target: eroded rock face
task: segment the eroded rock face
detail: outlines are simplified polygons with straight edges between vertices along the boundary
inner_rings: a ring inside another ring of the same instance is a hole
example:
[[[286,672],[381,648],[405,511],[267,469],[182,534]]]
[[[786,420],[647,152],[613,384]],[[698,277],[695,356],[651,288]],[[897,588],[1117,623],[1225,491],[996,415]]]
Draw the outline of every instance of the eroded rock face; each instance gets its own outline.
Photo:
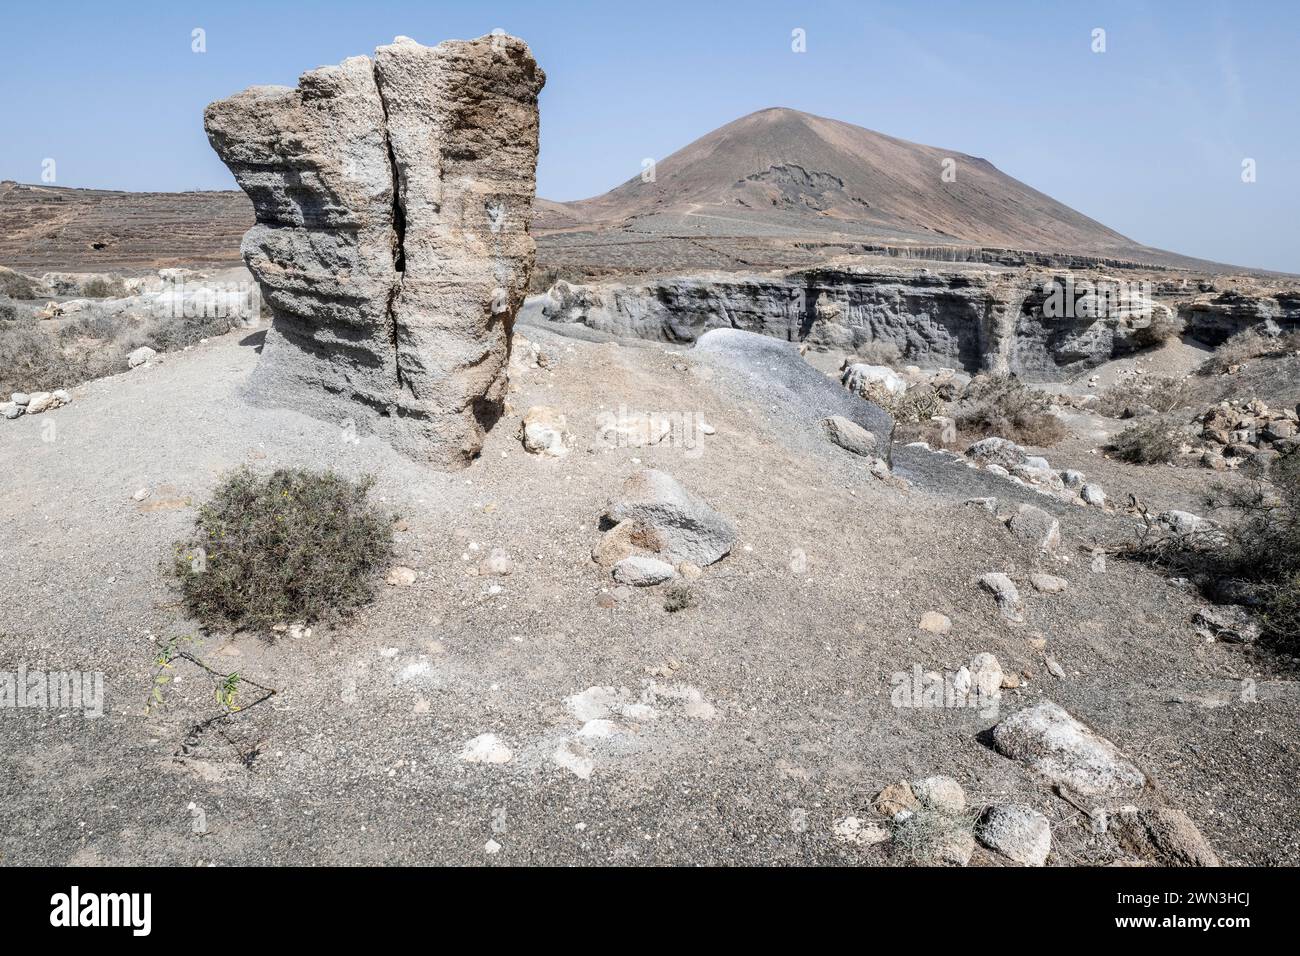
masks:
[[[356,57],[302,74],[297,88],[255,87],[208,107],[204,119],[210,142],[254,203],[257,223],[243,238],[242,252],[274,316],[248,392],[253,401],[288,407],[357,431],[377,433],[410,457],[449,467],[467,463],[481,448],[483,431],[500,416],[513,319],[522,302],[535,250],[529,231],[538,139],[537,97],[545,77],[523,41],[502,34],[426,47],[404,37],[376,51],[375,59]]]

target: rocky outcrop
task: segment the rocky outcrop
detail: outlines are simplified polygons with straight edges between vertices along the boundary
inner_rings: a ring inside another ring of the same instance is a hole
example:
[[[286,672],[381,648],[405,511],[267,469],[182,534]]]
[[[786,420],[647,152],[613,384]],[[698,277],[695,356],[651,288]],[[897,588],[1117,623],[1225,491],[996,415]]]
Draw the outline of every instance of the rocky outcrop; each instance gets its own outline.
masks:
[[[813,349],[854,353],[875,345],[896,348],[903,362],[929,368],[954,368],[969,372],[1013,372],[1034,380],[1055,380],[1150,345],[1153,319],[1173,318],[1171,310],[1140,289],[1103,276],[1091,276],[1090,292],[1079,291],[1070,301],[1067,315],[1053,315],[1048,305],[1057,275],[971,269],[913,270],[846,266],[767,275],[710,274],[656,279],[640,284],[605,283],[582,286],[559,281],[545,294],[531,298],[524,312],[526,322],[553,327],[578,324],[613,336],[690,343],[712,329],[733,328],[807,345]],[[1096,290],[1110,282],[1125,293],[1101,302]]]
[[[356,57],[302,74],[297,88],[255,87],[207,107],[205,124],[211,143],[253,202],[257,223],[243,238],[242,252],[274,316],[261,359],[248,386],[249,398],[378,434],[410,457],[452,467],[469,461],[481,448],[483,431],[501,414],[512,324],[526,289],[535,249],[529,233],[538,137],[537,96],[545,77],[521,39],[496,35],[426,47],[404,37],[376,51],[375,59]]]
[[[1206,344],[1217,345],[1234,335],[1249,328],[1270,323],[1282,330],[1300,330],[1300,290],[1257,292],[1246,289],[1231,289],[1219,293],[1200,296],[1179,306],[1178,315],[1183,320],[1188,334]]]

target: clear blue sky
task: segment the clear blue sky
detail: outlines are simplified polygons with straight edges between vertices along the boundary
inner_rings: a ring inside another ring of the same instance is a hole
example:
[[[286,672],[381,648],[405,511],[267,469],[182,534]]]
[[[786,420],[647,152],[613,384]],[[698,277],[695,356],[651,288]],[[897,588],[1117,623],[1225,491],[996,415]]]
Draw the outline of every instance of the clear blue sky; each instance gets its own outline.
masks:
[[[903,138],[973,154],[1140,242],[1220,261],[1300,272],[1300,2],[1217,2],[839,2],[744,0],[541,2],[404,0],[361,2],[79,3],[44,0],[6,4],[0,36],[0,178],[38,182],[44,157],[55,158],[60,185],[132,189],[230,188],[233,181],[207,145],[200,120],[204,104],[253,84],[294,84],[300,71],[366,52],[402,33],[428,44],[503,29],[526,39],[550,77],[543,93],[539,194],[552,199],[596,195],[638,173],[643,157],[659,158],[729,120],[767,106],[787,106],[851,122]],[[206,29],[207,53],[191,53],[191,29]],[[806,30],[807,53],[791,52],[791,30]],[[1242,159],[1256,160],[1257,182],[1241,182]],[[1106,53],[1091,52],[1092,30],[1106,29]]]

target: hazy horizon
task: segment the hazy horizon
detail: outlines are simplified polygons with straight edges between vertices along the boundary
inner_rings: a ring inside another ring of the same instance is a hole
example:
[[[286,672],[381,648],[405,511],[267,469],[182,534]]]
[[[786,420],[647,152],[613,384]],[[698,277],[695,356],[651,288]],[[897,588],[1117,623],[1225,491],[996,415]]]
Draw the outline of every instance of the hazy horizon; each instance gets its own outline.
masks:
[[[39,184],[45,159],[55,159],[58,186],[156,191],[236,188],[202,133],[203,106],[253,84],[293,85],[302,71],[370,51],[401,33],[426,43],[504,30],[526,39],[549,77],[542,95],[538,195],[561,202],[598,195],[638,174],[643,158],[661,159],[699,137],[754,110],[782,106],[840,120],[896,137],[985,158],[1004,172],[1140,243],[1213,261],[1300,273],[1300,188],[1295,177],[1300,134],[1289,120],[1300,75],[1289,52],[1300,14],[1284,3],[1095,5],[1086,10],[1032,5],[895,5],[754,3],[735,9],[667,2],[650,9],[579,2],[548,10],[524,4],[401,3],[343,4],[203,4],[185,11],[154,3],[113,13],[92,4],[58,2],[10,11],[0,50],[9,66],[0,81],[6,116],[0,150],[0,178]],[[45,35],[54,24],[59,42],[57,68],[32,37]],[[202,28],[207,52],[192,52],[192,30]],[[1254,160],[1257,181],[1242,182],[1242,162]],[[791,49],[795,29],[805,31],[806,52]],[[1093,52],[1097,28],[1105,30],[1105,52]]]

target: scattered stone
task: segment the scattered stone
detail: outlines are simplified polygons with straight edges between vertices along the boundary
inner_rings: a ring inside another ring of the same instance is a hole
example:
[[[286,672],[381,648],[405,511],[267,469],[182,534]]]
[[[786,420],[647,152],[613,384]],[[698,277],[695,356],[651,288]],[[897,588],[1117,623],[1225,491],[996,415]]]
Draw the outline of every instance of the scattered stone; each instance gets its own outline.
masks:
[[[1000,610],[1005,618],[1014,623],[1023,622],[1023,607],[1018,589],[1007,574],[998,572],[992,572],[984,575],[980,578],[980,585],[994,596]]]
[[[1193,615],[1193,623],[1204,636],[1231,643],[1251,644],[1258,640],[1262,633],[1262,628],[1245,608],[1235,605],[1220,605],[1198,609]]]
[[[984,845],[1025,866],[1044,866],[1051,851],[1051,826],[1047,817],[1027,806],[1019,804],[1002,804],[990,807],[982,816],[976,826],[975,835]]]
[[[1080,496],[1084,502],[1093,507],[1105,507],[1107,500],[1107,496],[1104,490],[1098,485],[1094,483],[1086,483],[1080,492]]]
[[[873,808],[879,813],[892,819],[901,813],[914,811],[920,807],[920,803],[907,782],[899,781],[882,789],[873,800]]]
[[[951,814],[958,814],[966,808],[966,799],[964,790],[956,780],[947,776],[938,775],[911,781],[910,788],[913,794],[922,807]]]
[[[31,394],[26,409],[26,414],[38,414],[59,407],[60,403],[52,392],[36,392]]]
[[[0,411],[6,419],[13,420],[25,414],[25,406],[10,402],[0,406]]]
[[[1042,552],[1052,552],[1060,545],[1061,539],[1059,522],[1045,511],[1033,505],[1020,504],[1008,523],[1008,527],[1014,535]]]
[[[1061,472],[1060,474],[1064,487],[1070,490],[1079,491],[1086,485],[1086,476],[1079,470],[1068,469]]]
[[[487,733],[478,736],[468,741],[459,754],[459,759],[471,763],[494,764],[502,764],[508,762],[512,757],[512,753],[509,748],[505,746],[495,734]]]
[[[149,498],[151,494],[151,489],[141,487],[132,496],[132,500],[138,502],[142,502]]]
[[[1121,847],[1140,858],[1168,866],[1185,866],[1218,867],[1220,862],[1215,852],[1187,814],[1180,810],[1166,807],[1147,809],[1125,806],[1112,816],[1107,830]]]
[[[550,406],[534,406],[528,410],[523,419],[521,435],[524,448],[531,453],[552,457],[562,457],[568,454],[572,436],[566,431],[566,417]]]
[[[401,566],[396,566],[391,568],[387,576],[386,581],[390,586],[396,586],[407,587],[414,584],[417,578],[416,572],[412,568]]]
[[[877,437],[871,432],[842,416],[833,416],[823,420],[821,424],[828,439],[837,445],[854,454],[865,457],[875,457],[878,445]]]
[[[841,375],[841,383],[851,391],[869,398],[873,386],[877,386],[890,396],[897,397],[904,394],[908,387],[906,380],[893,370],[887,367],[860,363],[851,365]]]
[[[1007,470],[1025,463],[1028,456],[1024,448],[1013,441],[998,437],[989,437],[976,442],[969,447],[965,454],[978,463],[986,467],[995,465]]]
[[[1044,655],[1044,664],[1047,670],[1055,677],[1060,680],[1065,680],[1067,676],[1064,669],[1055,658],[1050,655]]]
[[[652,557],[637,555],[622,559],[613,566],[613,575],[616,581],[635,587],[643,587],[657,585],[676,577],[676,572],[672,565]]]
[[[597,417],[597,435],[599,443],[608,448],[639,448],[659,444],[672,433],[672,422],[669,417],[652,413],[632,414],[620,409],[620,412],[602,412]]]
[[[1097,734],[1052,701],[1044,701],[1036,706],[1019,711],[1000,722],[992,730],[993,743],[1002,755],[1026,764],[1052,782],[1085,796],[1108,796],[1131,790],[1139,790],[1147,784],[1144,774],[1126,758],[1112,742]]]
[[[634,474],[625,482],[620,496],[609,504],[605,517],[616,522],[632,520],[640,523],[640,527],[653,536],[657,557],[674,565],[686,560],[703,568],[719,560],[730,552],[738,537],[733,525],[704,502],[686,490],[671,476],[661,471],[645,469]]]
[[[136,349],[130,353],[127,360],[129,368],[134,369],[152,362],[156,357],[158,353],[153,349],[147,346],[143,346]]]
[[[1053,594],[1061,593],[1067,590],[1069,584],[1064,578],[1045,573],[1037,572],[1031,574],[1030,579],[1032,585],[1038,592]]]
[[[677,571],[682,577],[688,580],[698,580],[703,574],[703,570],[697,565],[688,561],[684,561],[677,564]]]
[[[950,632],[952,628],[952,623],[949,617],[934,611],[927,611],[922,615],[918,625],[920,629],[930,633],[942,635]]]
[[[478,567],[479,574],[485,576],[489,575],[504,576],[510,575],[514,569],[513,562],[505,550],[500,548],[494,548],[480,563]]]
[[[992,514],[997,514],[998,500],[996,497],[978,497],[969,499],[964,502],[965,505],[980,507]]]
[[[841,842],[859,846],[870,846],[886,842],[891,838],[888,830],[873,822],[862,820],[854,816],[849,816],[835,824],[832,831],[835,838]]]
[[[806,573],[808,566],[808,561],[806,553],[802,548],[797,548],[792,551],[790,561],[788,566],[790,571],[796,575]]]
[[[996,701],[1000,698],[1004,680],[1004,672],[996,656],[987,652],[981,652],[972,657],[969,667],[972,688],[979,696],[980,700],[988,702]]]
[[[27,393],[21,392],[13,392],[11,395],[10,401],[19,406],[26,406],[30,401],[31,396]]]
[[[594,771],[594,763],[587,748],[578,742],[570,740],[562,743],[554,753],[552,759],[558,766],[571,772],[580,779],[589,779]]]

